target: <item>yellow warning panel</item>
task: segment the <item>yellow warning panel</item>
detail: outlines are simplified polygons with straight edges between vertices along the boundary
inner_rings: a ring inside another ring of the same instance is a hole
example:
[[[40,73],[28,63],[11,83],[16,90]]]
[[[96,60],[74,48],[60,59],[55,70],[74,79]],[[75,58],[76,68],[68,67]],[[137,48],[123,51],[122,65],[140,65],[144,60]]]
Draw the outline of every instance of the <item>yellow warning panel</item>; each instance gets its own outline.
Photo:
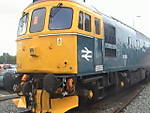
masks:
[[[27,108],[26,103],[25,97],[23,96],[19,97],[21,98],[14,99],[12,100],[15,105],[20,108]]]
[[[37,113],[44,113],[48,112],[55,113],[63,113],[67,112],[67,111],[72,109],[76,107],[78,107],[79,99],[78,101],[78,96],[72,96],[60,98],[54,99],[50,99],[50,97],[49,93],[44,90],[38,90],[37,89],[36,94],[34,98],[36,100],[34,100],[36,104],[35,108],[32,109],[32,112]],[[13,99],[14,104],[18,105],[16,106],[22,108],[27,108],[26,103],[25,97],[23,96],[18,99]]]
[[[51,99],[51,112],[54,113],[63,113],[67,111],[76,107],[78,107],[78,96],[72,96],[70,97],[65,97],[61,99]]]

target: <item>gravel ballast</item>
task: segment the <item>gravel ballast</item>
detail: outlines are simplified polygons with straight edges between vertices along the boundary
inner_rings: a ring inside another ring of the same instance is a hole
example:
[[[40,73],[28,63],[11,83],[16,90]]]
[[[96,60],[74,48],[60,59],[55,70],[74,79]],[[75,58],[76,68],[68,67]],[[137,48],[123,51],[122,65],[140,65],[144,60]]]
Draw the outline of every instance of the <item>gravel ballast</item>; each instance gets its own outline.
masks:
[[[19,109],[13,104],[11,100],[6,101],[0,102],[0,113],[18,113],[19,111]]]
[[[148,83],[145,87],[145,88],[136,99],[133,100],[133,102],[131,102],[131,104],[126,107],[122,113],[150,113],[150,83]]]

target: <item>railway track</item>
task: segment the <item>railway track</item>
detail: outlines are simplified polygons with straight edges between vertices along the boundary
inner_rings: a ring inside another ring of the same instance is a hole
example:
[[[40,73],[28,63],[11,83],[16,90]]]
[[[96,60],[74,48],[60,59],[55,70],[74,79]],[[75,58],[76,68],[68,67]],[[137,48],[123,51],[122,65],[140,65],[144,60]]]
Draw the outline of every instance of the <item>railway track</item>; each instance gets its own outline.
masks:
[[[134,100],[140,93],[145,87],[146,83],[145,85],[141,84],[140,83],[140,87],[139,85],[134,86],[134,87],[127,90],[128,91],[121,92],[117,94],[112,94],[114,95],[110,96],[109,97],[102,100],[88,107],[88,109],[78,110],[79,111],[75,110],[68,112],[71,113],[119,113]],[[0,102],[7,101],[5,100],[10,100],[14,98],[18,98],[19,97],[15,94],[2,93],[4,92],[0,91],[0,92]]]
[[[127,97],[130,99],[124,99],[125,101],[120,107],[116,107],[112,112],[113,113],[120,113],[121,112],[133,101],[140,93],[141,92],[143,91],[144,87],[141,87],[141,88],[133,92],[133,94],[129,97],[131,98]],[[125,96],[125,98],[126,98],[126,97]]]
[[[0,102],[12,99],[17,98],[18,98],[20,97],[16,94],[11,94],[8,92],[4,90],[0,90]]]
[[[145,87],[146,84],[141,83],[137,85],[136,85],[133,87],[128,89],[128,90],[121,92],[117,94],[113,94],[110,96],[98,102],[88,106],[88,107],[85,108],[81,110],[76,111],[76,110],[71,111],[68,113],[119,113],[123,111],[126,107],[127,106],[141,93],[139,92],[142,92]]]
[[[12,95],[0,95],[0,102],[2,101],[11,100],[9,99],[19,98],[19,96],[15,94],[10,94]]]

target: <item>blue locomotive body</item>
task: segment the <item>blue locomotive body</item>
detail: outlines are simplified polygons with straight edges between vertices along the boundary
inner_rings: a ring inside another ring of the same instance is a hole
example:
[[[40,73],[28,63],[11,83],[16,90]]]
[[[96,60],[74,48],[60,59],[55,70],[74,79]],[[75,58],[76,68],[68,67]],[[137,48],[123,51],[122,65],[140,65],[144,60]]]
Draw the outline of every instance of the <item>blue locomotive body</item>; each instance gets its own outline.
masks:
[[[78,68],[79,76],[83,76],[92,75],[110,72],[124,71],[131,70],[135,70],[141,68],[149,69],[150,65],[149,59],[150,57],[150,39],[146,36],[138,31],[119,21],[113,18],[107,17],[108,16],[103,16],[104,20],[104,39],[100,39],[95,37],[78,35]],[[83,56],[87,55],[86,56],[86,57]]]
[[[106,17],[105,20],[105,42],[104,46],[105,50],[104,69],[106,71],[116,70],[114,71],[128,70],[140,68],[144,68],[148,66],[150,66],[149,60],[150,52],[150,39],[141,33],[130,27],[116,20],[112,19],[110,19]],[[111,29],[114,33],[112,39],[108,38],[107,37],[110,30],[108,29]],[[110,51],[112,54],[107,53],[107,51]],[[108,41],[110,40],[115,40],[113,41]],[[115,42],[116,43],[111,43],[111,42]]]

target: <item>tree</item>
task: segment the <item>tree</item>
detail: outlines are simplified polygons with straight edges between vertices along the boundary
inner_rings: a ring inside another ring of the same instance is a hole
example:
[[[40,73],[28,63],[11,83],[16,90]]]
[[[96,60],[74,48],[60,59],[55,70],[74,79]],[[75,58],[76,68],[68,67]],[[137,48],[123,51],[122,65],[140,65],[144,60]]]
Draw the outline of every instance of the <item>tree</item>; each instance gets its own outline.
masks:
[[[16,64],[16,56],[13,56],[8,53],[3,53],[2,57],[1,55],[0,58],[0,64]]]

